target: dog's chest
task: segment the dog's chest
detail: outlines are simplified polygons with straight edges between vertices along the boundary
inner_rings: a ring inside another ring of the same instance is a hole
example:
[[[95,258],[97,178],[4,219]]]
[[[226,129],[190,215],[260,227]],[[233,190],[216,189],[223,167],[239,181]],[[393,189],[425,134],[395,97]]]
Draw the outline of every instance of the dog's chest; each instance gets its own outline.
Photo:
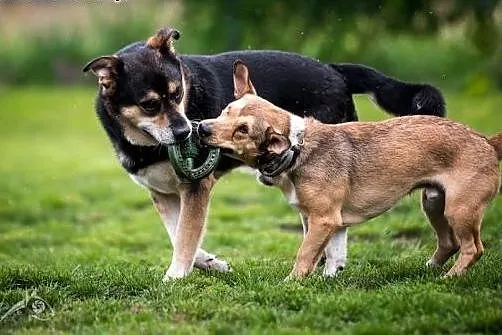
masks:
[[[149,166],[140,170],[135,174],[129,174],[133,181],[142,186],[150,190],[165,194],[178,193],[179,180],[172,166],[169,162],[161,162]]]

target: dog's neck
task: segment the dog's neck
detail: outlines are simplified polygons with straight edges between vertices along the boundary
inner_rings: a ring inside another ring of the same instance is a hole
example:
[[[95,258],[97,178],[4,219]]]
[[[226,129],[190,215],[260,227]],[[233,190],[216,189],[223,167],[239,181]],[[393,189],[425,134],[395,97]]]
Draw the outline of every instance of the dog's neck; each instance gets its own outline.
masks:
[[[277,176],[293,167],[300,152],[300,149],[303,144],[303,141],[305,129],[305,124],[303,118],[289,113],[289,133],[288,138],[291,146],[281,154],[269,154],[260,158],[259,163],[259,170],[262,175],[268,178],[272,178]]]

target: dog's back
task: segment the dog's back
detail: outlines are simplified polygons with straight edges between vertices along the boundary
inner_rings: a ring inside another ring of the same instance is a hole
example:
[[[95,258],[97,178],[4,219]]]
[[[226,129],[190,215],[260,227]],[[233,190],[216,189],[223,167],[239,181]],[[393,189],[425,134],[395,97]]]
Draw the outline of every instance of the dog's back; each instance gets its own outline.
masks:
[[[325,123],[338,123],[342,121],[356,121],[356,115],[352,100],[347,91],[346,84],[342,76],[326,65],[314,59],[293,53],[268,50],[251,50],[249,51],[235,51],[207,56],[199,56],[187,55],[180,58],[189,66],[193,74],[199,76],[198,80],[215,80],[214,85],[219,86],[217,92],[222,95],[221,105],[215,111],[208,111],[216,117],[227,104],[234,100],[232,80],[232,66],[236,59],[242,60],[252,69],[251,78],[260,96],[287,110],[292,113],[303,116],[313,116]]]

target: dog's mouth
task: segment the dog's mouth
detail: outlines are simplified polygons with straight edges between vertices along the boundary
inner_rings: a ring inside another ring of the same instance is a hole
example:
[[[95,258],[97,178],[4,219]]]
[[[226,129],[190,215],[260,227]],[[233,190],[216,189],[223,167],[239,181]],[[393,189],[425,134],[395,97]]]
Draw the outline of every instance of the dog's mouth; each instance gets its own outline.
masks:
[[[214,141],[211,141],[212,136],[208,135],[206,135],[200,132],[199,127],[197,130],[197,135],[199,142],[202,146],[213,147],[218,147],[220,148],[217,143],[214,143]]]
[[[231,149],[227,147],[218,145],[217,143],[211,141],[211,137],[201,137],[199,134],[199,143],[203,146],[208,147],[219,148],[222,154],[227,155],[225,156],[230,156],[234,155],[234,151]]]
[[[220,145],[221,144],[214,142],[216,141],[212,141],[210,136],[208,137],[201,137],[199,134],[198,139],[199,137],[199,143],[203,146],[207,147],[220,148],[221,152],[224,153],[229,153],[233,152],[233,150],[224,146]]]

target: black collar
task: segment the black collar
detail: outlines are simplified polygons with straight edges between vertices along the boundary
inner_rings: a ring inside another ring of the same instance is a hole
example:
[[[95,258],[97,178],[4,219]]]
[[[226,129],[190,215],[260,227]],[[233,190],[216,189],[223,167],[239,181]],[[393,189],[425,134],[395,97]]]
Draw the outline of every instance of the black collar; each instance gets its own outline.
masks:
[[[258,160],[258,169],[263,176],[271,178],[280,175],[280,174],[293,166],[300,152],[300,145],[298,144],[293,146],[292,146],[287,150],[280,154],[270,154],[261,156]]]

